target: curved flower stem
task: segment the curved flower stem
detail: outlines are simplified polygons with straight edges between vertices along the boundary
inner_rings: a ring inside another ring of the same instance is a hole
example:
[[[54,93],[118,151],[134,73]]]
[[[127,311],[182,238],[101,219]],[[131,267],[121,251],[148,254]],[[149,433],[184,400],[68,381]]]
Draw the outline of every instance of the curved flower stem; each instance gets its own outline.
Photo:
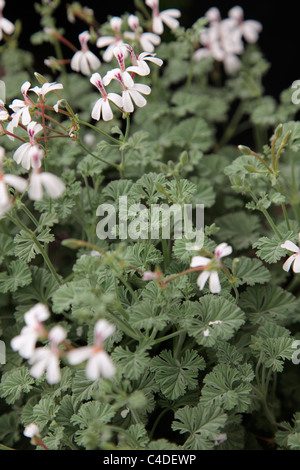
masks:
[[[81,120],[76,117],[76,122],[81,125],[83,125],[92,129],[98,133],[99,133],[107,139],[110,140],[115,143],[119,145],[118,146],[120,145],[120,141],[111,136],[98,128],[95,126],[87,122]]]
[[[98,156],[93,153],[78,139],[77,141],[79,145],[80,145],[82,149],[96,159],[107,165],[113,166],[115,168],[119,170],[119,166],[111,162],[109,162],[102,158]]]
[[[262,208],[261,207],[261,212],[263,213],[269,224],[273,230],[276,235],[280,238],[282,238],[282,236],[281,234],[274,223],[270,215],[266,209]],[[258,200],[252,191],[249,191],[249,193],[253,199],[256,204],[258,204],[259,201]]]
[[[198,272],[199,271],[203,271],[205,267],[201,266],[199,267],[191,268],[176,275],[167,280],[162,283],[160,283],[161,287],[164,287],[169,283],[175,280],[180,277],[190,273]]]

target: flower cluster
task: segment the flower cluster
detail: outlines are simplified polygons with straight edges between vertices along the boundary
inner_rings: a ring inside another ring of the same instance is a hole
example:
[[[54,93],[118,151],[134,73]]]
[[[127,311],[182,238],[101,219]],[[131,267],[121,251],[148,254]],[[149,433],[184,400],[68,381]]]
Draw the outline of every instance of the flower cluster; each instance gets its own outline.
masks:
[[[206,16],[209,22],[209,27],[200,33],[200,41],[201,47],[194,52],[194,59],[198,61],[208,57],[212,57],[217,61],[223,63],[226,73],[232,74],[241,68],[241,62],[239,57],[244,51],[244,40],[249,43],[254,43],[258,40],[259,34],[262,30],[262,26],[260,22],[253,20],[248,20],[244,21],[244,14],[243,10],[239,5],[229,10],[227,19],[222,20],[219,9],[215,7],[211,8],[207,11]]]
[[[92,111],[92,115],[93,119],[98,120],[102,117],[105,122],[113,119],[113,114],[110,105],[110,101],[125,113],[132,113],[134,110],[134,104],[138,107],[146,106],[147,102],[143,95],[147,95],[151,93],[151,88],[147,85],[140,83],[135,83],[132,77],[135,74],[142,76],[150,74],[150,69],[147,63],[149,61],[161,66],[163,62],[161,59],[156,58],[154,54],[143,52],[137,57],[134,53],[130,45],[126,44],[122,44],[113,49],[113,53],[117,60],[119,67],[111,70],[107,72],[103,79],[99,73],[94,73],[90,79],[91,83],[98,89],[102,96],[95,104]],[[122,96],[115,93],[107,93],[105,87],[113,80],[118,82],[122,91]],[[131,66],[125,67],[125,61],[129,51],[131,59]]]
[[[111,378],[115,373],[115,366],[103,347],[104,340],[115,332],[115,327],[105,320],[101,319],[96,322],[94,330],[94,345],[80,348],[75,348],[66,341],[67,337],[67,333],[65,329],[59,325],[55,326],[48,331],[43,323],[51,316],[48,307],[42,303],[38,303],[24,314],[25,325],[19,335],[13,338],[11,342],[11,346],[13,350],[18,352],[25,360],[26,358],[31,366],[30,372],[33,377],[40,378],[46,373],[46,379],[49,384],[55,384],[59,382],[61,378],[60,363],[60,358],[65,355],[71,365],[79,364],[87,360],[86,373],[87,378],[91,380],[97,380],[100,376],[104,378]],[[48,346],[36,347],[38,342],[48,340]]]
[[[0,106],[0,112],[1,130],[10,140],[14,141],[17,139],[23,142],[15,151],[13,155],[14,161],[28,171],[32,169],[28,181],[16,175],[5,175],[2,170],[5,153],[4,148],[0,147],[0,180],[2,196],[0,202],[0,217],[4,215],[11,207],[12,203],[7,190],[6,185],[12,186],[16,190],[22,194],[28,188],[28,195],[31,200],[38,201],[42,199],[45,190],[48,195],[53,199],[61,197],[65,190],[65,186],[61,179],[51,173],[42,171],[42,162],[45,155],[45,150],[40,141],[46,139],[45,136],[38,139],[38,134],[45,130],[45,126],[32,119],[35,112],[40,113],[39,108],[44,105],[46,93],[62,89],[64,85],[57,83],[44,83],[41,88],[36,86],[30,89],[31,83],[27,81],[21,86],[22,99],[14,99],[9,106],[12,111],[11,116],[1,101]],[[14,133],[17,128],[25,129],[27,133],[27,140],[23,139]],[[38,103],[35,103],[29,95],[29,91],[34,92],[38,97]],[[4,121],[9,121],[5,130],[3,126]]]

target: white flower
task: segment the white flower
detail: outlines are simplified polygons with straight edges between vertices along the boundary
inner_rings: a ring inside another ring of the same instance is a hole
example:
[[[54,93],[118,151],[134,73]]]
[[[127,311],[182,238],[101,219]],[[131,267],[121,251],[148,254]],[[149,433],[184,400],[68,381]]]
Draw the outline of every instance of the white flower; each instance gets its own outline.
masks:
[[[3,13],[2,13],[5,6],[5,0],[0,0],[0,39],[1,41],[3,37],[3,33],[10,35],[14,33],[15,27],[13,23],[7,19],[3,17]]]
[[[126,409],[122,410],[120,414],[123,419],[125,419],[129,413],[130,411],[130,409],[128,408],[124,408]]]
[[[22,328],[20,335],[13,338],[11,342],[11,346],[14,351],[18,351],[21,356],[28,359],[34,354],[36,343],[39,338],[47,337],[47,334],[43,325],[43,322],[49,318],[50,314],[48,309],[44,304],[39,303],[25,313],[24,318],[26,326]]]
[[[43,129],[42,125],[32,120],[27,127],[27,132],[29,137],[29,141],[21,145],[14,153],[13,158],[17,163],[22,165],[25,169],[29,170],[32,165],[32,156],[35,154],[32,151],[33,147],[35,151],[39,151],[36,140],[36,135]]]
[[[105,339],[113,334],[115,330],[114,326],[105,320],[99,320],[96,324],[94,330],[94,345],[83,347],[73,350],[68,353],[68,360],[71,365],[77,365],[87,360],[86,371],[86,375],[89,380],[96,380],[101,376],[104,378],[111,378],[115,373],[115,367],[109,355],[103,350],[103,343]]]
[[[92,70],[96,70],[100,67],[101,63],[98,57],[93,53],[89,50],[87,44],[90,38],[90,35],[88,31],[85,31],[79,35],[79,39],[81,46],[81,50],[76,52],[72,58],[70,65],[72,69],[77,72],[81,72],[84,75],[89,76]]]
[[[168,9],[161,12],[159,10],[159,0],[146,0],[146,4],[152,9],[152,14],[153,18],[152,27],[153,32],[159,35],[163,34],[164,28],[163,22],[171,29],[176,29],[179,25],[179,21],[176,19],[181,16],[181,12],[177,9]]]
[[[114,103],[117,107],[122,108],[122,97],[115,93],[107,93],[105,89],[103,84],[102,79],[99,73],[94,73],[90,79],[90,81],[93,85],[97,87],[102,96],[95,104],[91,113],[92,118],[96,120],[100,120],[102,114],[103,121],[107,121],[113,119],[113,113],[110,106],[110,101]]]
[[[234,20],[237,24],[238,30],[239,28],[240,33],[248,43],[254,43],[258,41],[259,35],[263,28],[260,22],[254,20],[250,20],[244,21],[244,13],[243,9],[239,6],[234,6],[228,13],[229,18]]]
[[[147,63],[148,61],[154,63],[159,66],[163,65],[163,61],[160,59],[155,57],[155,54],[144,52],[140,53],[138,57],[135,55],[131,46],[128,46],[128,48],[132,62],[132,66],[127,67],[126,71],[129,72],[135,73],[141,76],[144,76],[149,74],[150,73],[150,69]]]
[[[32,438],[36,437],[40,435],[40,431],[38,426],[36,424],[32,423],[25,427],[23,434],[25,434],[23,435],[29,438]]]
[[[61,179],[57,176],[51,173],[47,172],[42,172],[38,166],[35,166],[30,178],[28,195],[30,199],[35,201],[39,201],[43,198],[44,190],[52,199],[56,199],[62,196],[66,188],[64,184]],[[40,158],[36,155],[41,151],[38,149],[33,149],[32,152],[32,157],[31,157],[33,161],[40,161]]]
[[[61,377],[59,362],[60,353],[59,344],[65,340],[67,335],[66,331],[60,326],[56,326],[50,330],[48,337],[50,343],[50,347],[45,347],[37,348],[32,355],[29,360],[29,364],[32,365],[30,370],[30,374],[35,378],[40,378],[46,371],[46,379],[49,384],[55,384],[59,382]]]
[[[144,84],[135,84],[127,71],[123,72],[119,69],[113,69],[107,73],[103,80],[104,85],[107,85],[113,79],[117,80],[120,84],[122,89],[122,105],[124,112],[129,113],[134,112],[134,102],[136,106],[141,107],[145,106],[147,103],[146,99],[141,94],[146,94],[147,95],[151,93],[151,88]]]
[[[208,279],[209,279],[209,288],[212,293],[219,293],[221,290],[221,288],[217,269],[221,267],[221,258],[230,255],[232,252],[232,247],[226,243],[222,243],[216,247],[215,251],[215,255],[212,259],[200,256],[196,256],[192,258],[191,263],[191,267],[194,268],[203,266],[204,268],[203,272],[200,275],[197,280],[197,284],[202,291]]]
[[[283,248],[294,253],[294,254],[290,256],[284,264],[283,267],[284,271],[288,272],[292,266],[294,273],[300,273],[300,248],[298,247],[292,242],[288,240],[283,245],[282,243],[281,248]],[[299,234],[299,244],[300,242],[300,232]]]
[[[56,90],[63,89],[63,85],[59,83],[53,82],[47,82],[43,84],[42,87],[37,87],[37,86],[31,89],[31,91],[35,92],[37,95],[43,99],[44,99],[46,94],[52,91]]]
[[[18,127],[20,120],[25,127],[31,122],[30,107],[35,106],[28,96],[28,91],[31,85],[29,81],[27,81],[22,85],[21,89],[22,95],[23,93],[24,100],[17,99],[13,100],[12,104],[9,107],[13,110],[14,114],[12,116],[12,121],[8,124],[7,129],[9,132],[13,132],[14,128]]]
[[[115,47],[122,44],[121,34],[121,30],[122,20],[120,17],[112,17],[110,21],[110,25],[113,32],[115,36],[102,36],[97,39],[96,45],[98,48],[102,48],[108,46],[103,55],[103,60],[106,62],[110,62],[113,57],[113,51]]]
[[[124,32],[124,37],[132,41],[138,40],[139,41],[143,51],[151,53],[154,52],[154,46],[158,46],[160,44],[161,40],[160,36],[151,32],[142,32],[139,22],[139,18],[134,15],[129,15],[128,20],[128,24],[133,32]]]

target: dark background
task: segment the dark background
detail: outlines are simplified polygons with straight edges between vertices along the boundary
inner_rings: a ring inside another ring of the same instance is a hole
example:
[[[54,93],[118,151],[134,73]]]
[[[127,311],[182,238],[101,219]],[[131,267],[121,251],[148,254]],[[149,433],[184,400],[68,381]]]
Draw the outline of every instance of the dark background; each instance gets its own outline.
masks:
[[[294,80],[300,79],[300,58],[299,17],[295,3],[291,1],[279,2],[263,1],[254,3],[253,1],[236,1],[218,0],[214,1],[198,0],[160,0],[160,10],[168,8],[177,8],[181,10],[182,14],[180,21],[183,26],[189,27],[212,6],[218,7],[222,14],[223,18],[227,17],[228,10],[235,5],[239,5],[243,7],[246,19],[255,19],[262,22],[264,28],[259,41],[262,51],[272,66],[265,79],[266,92],[277,97],[282,90],[290,87]],[[32,49],[30,35],[40,29],[39,18],[34,8],[34,2],[11,0],[7,0],[4,12],[4,16],[12,20],[21,19],[23,24],[21,40],[21,47],[25,49]],[[81,4],[94,9],[97,20],[101,23],[105,22],[108,15],[120,15],[126,12],[132,13],[136,11],[134,1],[102,0],[82,0]],[[78,20],[74,26],[66,21],[65,6],[70,1],[62,1],[58,13],[58,25],[66,28],[68,32],[68,38],[74,41],[78,46],[77,38],[79,33],[83,31],[87,26]],[[37,63],[42,63],[44,58],[54,53],[45,46],[35,48]]]

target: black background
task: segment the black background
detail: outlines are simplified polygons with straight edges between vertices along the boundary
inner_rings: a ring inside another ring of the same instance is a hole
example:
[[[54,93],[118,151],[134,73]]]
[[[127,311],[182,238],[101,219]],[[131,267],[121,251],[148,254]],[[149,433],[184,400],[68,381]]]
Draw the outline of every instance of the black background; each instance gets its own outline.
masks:
[[[265,79],[266,92],[277,97],[282,90],[290,87],[293,81],[300,79],[300,43],[299,32],[300,26],[298,10],[295,2],[289,1],[280,2],[264,1],[258,2],[248,1],[242,1],[237,2],[224,0],[209,1],[203,0],[160,0],[160,10],[168,8],[180,8],[182,15],[180,21],[183,26],[189,27],[212,6],[218,7],[225,18],[229,9],[238,4],[244,8],[246,19],[255,19],[261,21],[264,28],[259,41],[260,46],[267,59],[271,64],[271,68]],[[40,29],[39,18],[34,8],[34,2],[11,0],[7,0],[4,12],[4,16],[12,20],[21,19],[23,24],[20,47],[31,50],[30,35]],[[82,0],[81,4],[94,9],[97,20],[101,23],[105,22],[108,15],[121,15],[126,12],[132,13],[136,11],[134,1],[104,0]],[[68,1],[62,1],[58,13],[58,26],[64,27],[67,31],[68,37],[78,45],[77,38],[79,33],[86,29],[86,25],[78,20],[74,26],[66,21],[65,7]],[[48,50],[48,45],[35,48],[37,68],[43,62],[43,58],[53,54],[52,50]]]

